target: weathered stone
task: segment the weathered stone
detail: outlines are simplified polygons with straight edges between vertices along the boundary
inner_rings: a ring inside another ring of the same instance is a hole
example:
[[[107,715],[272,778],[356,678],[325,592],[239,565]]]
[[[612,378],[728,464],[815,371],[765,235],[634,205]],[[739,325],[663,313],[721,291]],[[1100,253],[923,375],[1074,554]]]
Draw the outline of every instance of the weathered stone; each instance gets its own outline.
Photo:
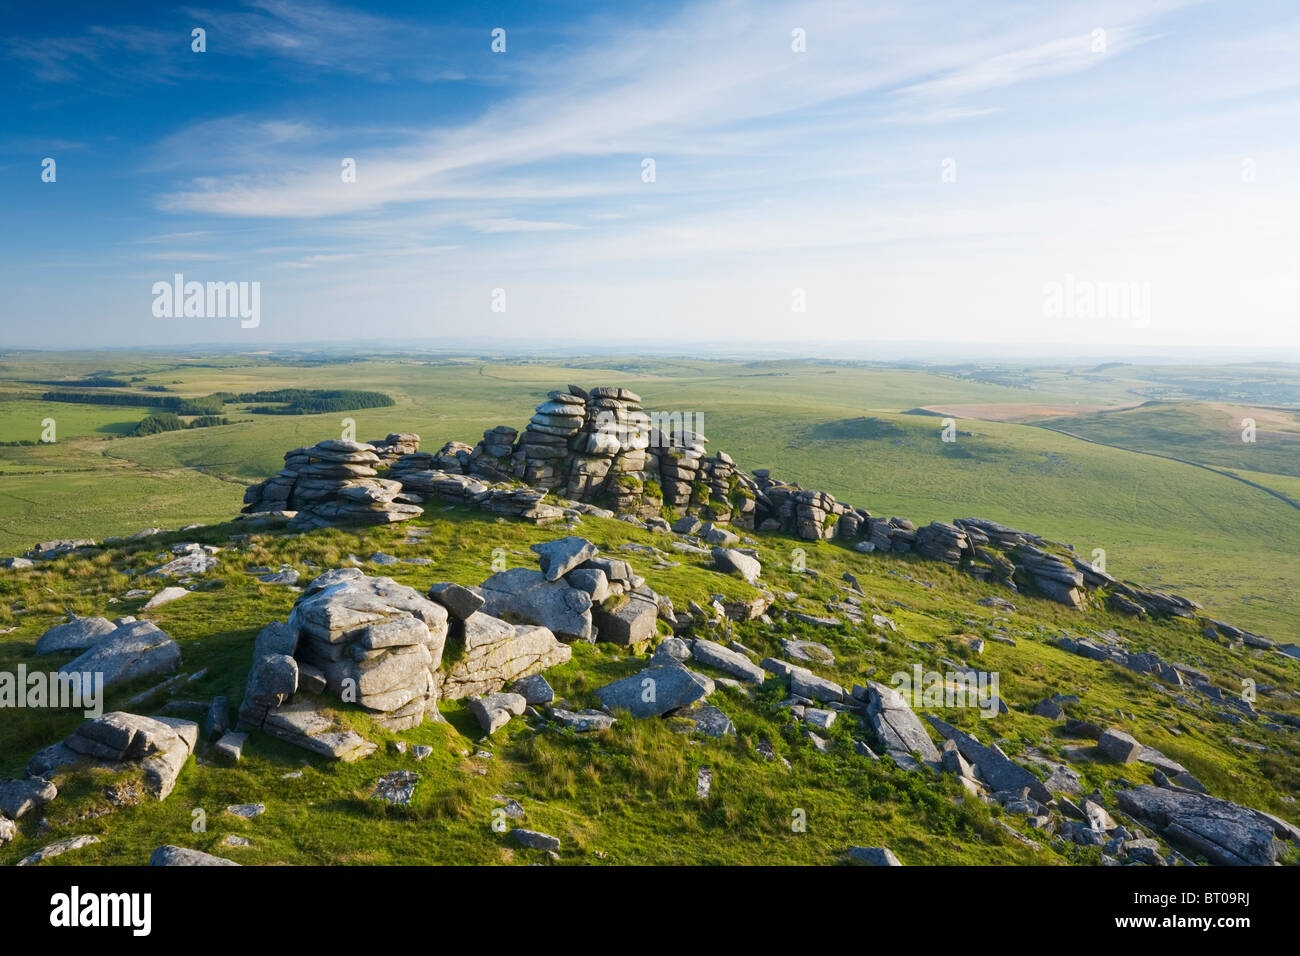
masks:
[[[30,866],[81,848],[100,843],[100,838],[93,835],[81,835],[62,840],[46,846],[19,861],[17,866]]]
[[[155,849],[151,855],[149,861],[149,866],[241,866],[236,862],[199,851],[170,845],[164,845]]]
[[[734,725],[724,712],[714,706],[705,704],[679,711],[673,715],[690,721],[694,726],[694,732],[701,733],[709,737],[720,738],[726,736],[734,736],[736,732]]]
[[[170,586],[160,590],[150,597],[142,607],[143,611],[149,611],[168,603],[187,596],[192,593],[184,587]]]
[[[581,733],[607,729],[617,721],[611,715],[596,710],[586,709],[574,712],[560,708],[552,708],[550,712],[551,719],[563,726],[576,732]]]
[[[59,672],[72,675],[79,682],[86,673],[103,675],[103,687],[108,688],[144,677],[174,671],[181,663],[181,648],[164,632],[150,621],[136,621],[117,628],[110,634],[105,636],[81,655],[59,668]],[[82,687],[83,696],[92,688]]]
[[[687,706],[713,693],[715,685],[711,679],[688,670],[682,665],[674,663],[648,668],[636,674],[604,686],[595,692],[602,705],[609,710],[623,709],[640,718],[660,716],[672,710]]]
[[[985,782],[994,790],[1010,790],[1017,791],[1027,787],[1030,795],[1041,803],[1051,802],[1052,795],[1037,777],[993,747],[984,745],[971,735],[955,728],[933,715],[927,715],[928,720],[945,738],[953,741],[963,756],[978,769]]]
[[[49,653],[87,650],[118,628],[108,619],[97,617],[75,618],[50,628],[36,642],[36,654],[41,655]]]
[[[828,730],[834,723],[837,717],[837,711],[810,707],[805,707],[803,713],[803,720],[810,725],[822,730]]]
[[[295,701],[282,705],[268,714],[262,727],[268,734],[326,757],[351,762],[369,755],[377,749],[377,745],[364,739],[354,731],[341,725],[330,717],[320,712],[307,701]]]
[[[1142,745],[1127,733],[1116,728],[1109,728],[1101,734],[1097,746],[1102,753],[1114,760],[1121,763],[1129,763],[1138,759],[1142,752]]]
[[[767,676],[766,672],[746,656],[709,640],[700,638],[691,641],[691,658],[701,664],[713,667],[740,680],[758,684],[763,683]]]
[[[203,726],[204,737],[208,740],[214,740],[224,735],[229,728],[229,704],[226,697],[218,695],[212,701],[205,716]]]
[[[30,759],[27,769],[29,773],[45,777],[85,767],[98,767],[115,773],[133,769],[142,775],[146,792],[161,801],[170,794],[182,769],[198,742],[199,728],[194,722],[166,717],[152,718],[121,712],[113,712],[84,722],[75,732],[60,743],[39,752]]]
[[[887,847],[855,847],[850,848],[847,855],[849,860],[856,863],[874,866],[898,866],[902,865],[893,852]]]
[[[409,805],[413,797],[414,791],[420,775],[412,771],[398,770],[383,775],[378,781],[370,797],[378,799],[394,805]]]
[[[514,681],[511,687],[512,692],[521,695],[529,706],[537,706],[550,703],[554,700],[554,691],[544,676],[540,674],[534,674]]]
[[[683,662],[691,658],[690,643],[680,638],[670,637],[660,642],[651,658],[651,663],[664,663],[674,661]]]
[[[592,615],[598,641],[628,646],[643,644],[656,635],[656,621],[658,617],[658,607],[652,596],[635,592],[623,596],[611,598],[603,604],[593,608]]]
[[[467,710],[475,717],[485,734],[489,735],[507,724],[513,716],[522,716],[528,703],[522,695],[511,693],[493,693],[482,697],[472,697],[467,702]]]
[[[570,659],[572,651],[545,627],[511,624],[482,612],[476,612],[462,623],[463,653],[448,671],[437,676],[440,698],[458,699],[474,694],[483,694],[498,691],[508,683],[564,663]]]
[[[1033,710],[1033,714],[1047,718],[1051,720],[1058,720],[1064,715],[1064,711],[1056,701],[1049,699],[1045,699],[1036,704]]]
[[[587,593],[594,604],[598,605],[611,597],[614,593],[604,572],[596,568],[584,568],[575,569],[566,574],[564,580],[571,586]]]
[[[205,574],[217,566],[219,562],[216,557],[202,552],[197,552],[183,555],[149,572],[150,575],[175,577],[179,578]]]
[[[376,720],[391,732],[418,727],[436,700],[436,679],[449,629],[448,610],[415,590],[385,577],[368,577],[354,567],[326,572],[314,579],[295,605],[287,626],[299,635],[295,659],[320,670],[331,693],[342,695],[346,689],[356,692],[356,702],[375,714]]]
[[[242,750],[248,738],[248,733],[231,731],[223,735],[214,745],[214,754],[237,763],[242,757]]]
[[[1300,830],[1260,811],[1203,794],[1165,789],[1149,785],[1142,785],[1131,789],[1117,791],[1116,798],[1122,810],[1154,827],[1171,843],[1220,865],[1270,865],[1274,863],[1282,845],[1274,838],[1279,837],[1300,843]]]
[[[714,547],[712,552],[715,568],[724,573],[733,573],[738,574],[751,584],[756,583],[761,574],[761,563],[756,559],[742,552],[730,548]]]
[[[57,788],[53,783],[37,777],[20,780],[0,780],[0,814],[15,820],[29,812],[38,809],[55,798],[58,792]]]
[[[829,665],[834,664],[835,658],[833,652],[823,644],[811,641],[789,638],[781,638],[781,645],[783,652],[793,660],[809,663]]]
[[[915,751],[924,761],[939,761],[940,753],[926,732],[923,725],[901,694],[892,688],[874,681],[869,681],[867,685],[867,717],[877,737],[888,751],[910,755]]]
[[[511,835],[516,842],[527,848],[548,851],[557,851],[561,845],[559,839],[540,832],[522,828],[516,828],[511,831]]]
[[[790,673],[790,693],[825,703],[842,702],[849,696],[841,686],[830,680],[803,669],[795,669]]]
[[[548,582],[554,582],[570,571],[597,555],[597,547],[591,542],[577,536],[569,536],[553,540],[531,545],[530,549],[539,556],[539,562],[542,573]]]
[[[458,584],[454,584],[444,580],[442,584],[435,584],[429,590],[429,596],[451,612],[451,616],[459,620],[464,620],[484,605],[482,594],[478,594]]]
[[[943,769],[960,777],[973,779],[973,773],[970,765],[960,753],[954,741],[945,739],[941,752],[940,762]]]
[[[513,568],[495,574],[482,583],[480,592],[485,599],[483,612],[496,617],[511,616],[547,628],[562,640],[592,643],[594,635],[590,595],[559,581],[549,583],[540,571],[524,568]]]

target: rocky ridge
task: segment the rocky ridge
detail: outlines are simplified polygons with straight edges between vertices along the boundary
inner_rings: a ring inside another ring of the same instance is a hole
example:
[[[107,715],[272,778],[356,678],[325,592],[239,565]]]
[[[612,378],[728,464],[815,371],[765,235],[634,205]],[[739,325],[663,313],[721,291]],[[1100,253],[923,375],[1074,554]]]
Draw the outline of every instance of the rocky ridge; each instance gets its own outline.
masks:
[[[333,440],[287,453],[282,472],[246,490],[244,513],[252,522],[285,521],[308,528],[333,523],[402,521],[419,513],[426,498],[473,506],[488,512],[549,525],[574,514],[620,515],[653,529],[668,531],[667,515],[677,515],[724,530],[779,532],[810,541],[836,540],[865,553],[916,554],[1010,589],[1036,594],[1076,609],[1098,599],[1120,614],[1193,618],[1201,608],[1195,601],[1117,579],[1075,555],[1072,547],[974,516],[918,526],[906,518],[876,516],[866,509],[837,501],[831,494],[775,479],[767,468],[744,473],[725,452],[709,453],[705,436],[689,428],[693,416],[647,412],[640,396],[623,387],[604,386],[587,390],[574,385],[547,394],[522,432],[506,425],[487,429],[476,446],[449,441],[436,453],[418,451],[419,435],[391,435],[378,445]]]

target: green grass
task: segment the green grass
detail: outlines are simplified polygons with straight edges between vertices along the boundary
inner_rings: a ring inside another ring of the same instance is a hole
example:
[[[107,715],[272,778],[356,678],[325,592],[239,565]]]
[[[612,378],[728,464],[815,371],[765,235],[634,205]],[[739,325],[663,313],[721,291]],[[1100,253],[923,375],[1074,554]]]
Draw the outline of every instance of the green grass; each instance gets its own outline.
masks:
[[[151,412],[149,408],[45,402],[25,399],[0,399],[0,442],[43,441],[46,430],[45,421],[54,419],[54,433],[56,441],[90,437],[123,436],[131,434],[141,419]]]
[[[443,702],[445,721],[400,734],[384,733],[357,709],[337,704],[339,717],[382,745],[378,754],[353,764],[334,764],[258,733],[237,767],[190,761],[171,797],[76,820],[104,805],[104,781],[77,781],[45,812],[53,829],[38,836],[32,816],[22,819],[19,839],[0,849],[0,865],[61,837],[95,832],[104,842],[53,862],[139,864],[160,844],[174,843],[257,864],[524,863],[546,859],[492,829],[495,794],[520,800],[528,816],[520,824],[559,836],[561,863],[835,863],[850,845],[889,845],[906,864],[1058,864],[1098,862],[1094,851],[1054,845],[1039,833],[1040,851],[1019,846],[990,820],[1003,812],[964,798],[951,778],[900,771],[888,759],[873,763],[853,754],[850,738],[866,736],[846,714],[831,729],[832,753],[817,754],[778,705],[785,691],[771,680],[748,697],[722,688],[710,699],[735,721],[738,737],[720,741],[682,736],[671,721],[622,718],[609,732],[587,735],[532,729],[518,719],[486,743],[461,704]],[[1300,749],[1296,737],[1251,725],[1233,727],[1176,704],[1146,677],[1064,653],[1053,644],[1058,636],[1116,627],[1133,646],[1206,669],[1228,691],[1246,677],[1264,686],[1294,687],[1300,663],[1277,655],[1233,649],[1202,637],[1190,621],[1135,623],[1094,607],[1080,612],[990,586],[942,566],[908,557],[861,555],[838,545],[764,535],[757,540],[766,580],[777,594],[794,592],[792,607],[817,614],[843,594],[837,583],[847,570],[863,584],[865,609],[893,617],[898,634],[847,625],[829,630],[791,621],[736,624],[736,638],[761,654],[780,654],[780,638],[802,635],[832,648],[837,662],[814,669],[846,686],[921,666],[943,670],[942,657],[999,673],[1001,693],[1013,712],[988,720],[969,710],[940,709],[940,716],[1016,754],[1035,747],[1051,756],[1070,743],[1047,720],[1028,713],[1034,702],[1055,691],[1080,695],[1071,715],[1120,726],[1189,767],[1215,793],[1296,821],[1292,796]],[[186,674],[206,673],[174,691],[175,698],[205,701],[217,693],[239,702],[255,635],[268,621],[286,617],[295,596],[288,588],[263,585],[242,572],[245,566],[291,564],[307,575],[376,550],[435,562],[371,569],[423,590],[439,579],[475,584],[488,575],[494,547],[506,549],[511,564],[534,566],[529,544],[565,533],[456,509],[429,511],[415,522],[431,532],[420,544],[403,544],[404,527],[258,535],[225,551],[204,588],[149,615],[182,645]],[[0,670],[58,664],[34,655],[34,640],[65,613],[137,614],[142,600],[117,599],[179,539],[225,544],[236,524],[111,548],[90,559],[67,559],[0,577],[0,624],[17,629],[0,636]],[[665,546],[665,539],[616,521],[586,519],[580,533],[628,561],[677,604],[752,593],[744,581],[712,571],[706,558],[674,555],[679,567],[651,572],[651,558],[619,549],[625,542]],[[569,663],[546,673],[561,699],[590,706],[595,688],[641,669],[644,662],[611,645],[580,645]],[[12,710],[0,728],[0,775],[18,774],[31,753],[76,728],[80,714]],[[368,796],[380,774],[413,768],[422,776],[411,808],[387,808]],[[1149,768],[1100,762],[1080,764],[1086,784],[1109,794],[1118,780],[1149,781]],[[265,802],[267,814],[249,822],[222,813],[226,805]],[[398,739],[434,748],[420,764],[390,747]],[[1015,647],[989,641],[981,658],[970,654],[966,638],[1011,635]],[[697,769],[713,769],[713,795],[703,802],[694,796]],[[990,594],[1013,598],[1019,610],[1009,615],[976,604]],[[758,758],[753,744],[765,737],[792,767]],[[1261,697],[1260,708],[1298,712],[1296,701]],[[804,548],[812,575],[789,570],[795,547]],[[1266,756],[1231,744],[1230,734],[1265,744]],[[253,840],[248,850],[220,846],[230,832]],[[138,685],[110,694],[110,710],[143,688]],[[206,832],[194,832],[195,809],[206,814]],[[806,833],[791,828],[797,810],[807,819]],[[137,710],[149,713],[167,698],[161,696]]]
[[[1107,444],[1236,470],[1241,469],[1300,477],[1300,411],[1281,411],[1273,409],[1255,409],[1248,406],[1217,406],[1187,403],[1152,403],[1130,409],[1054,420],[1049,425]],[[1256,419],[1254,441],[1243,441],[1243,421],[1246,417]]]

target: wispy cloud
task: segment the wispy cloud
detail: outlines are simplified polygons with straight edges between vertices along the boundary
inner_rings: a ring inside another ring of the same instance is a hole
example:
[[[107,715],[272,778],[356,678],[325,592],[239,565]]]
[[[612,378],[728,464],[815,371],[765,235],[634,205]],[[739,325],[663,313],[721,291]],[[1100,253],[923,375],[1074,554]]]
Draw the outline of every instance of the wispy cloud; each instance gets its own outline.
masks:
[[[369,150],[353,183],[340,184],[336,158],[279,149],[254,130],[256,160],[237,173],[203,177],[162,194],[158,204],[166,211],[248,217],[307,218],[346,215],[393,206],[468,197],[518,199],[508,186],[523,177],[541,183],[540,198],[607,195],[638,183],[640,158],[649,155],[665,162],[693,155],[713,155],[728,163],[752,161],[755,152],[789,152],[792,142],[811,149],[828,126],[838,127],[840,152],[847,145],[844,136],[869,144],[869,128],[978,121],[1004,109],[998,102],[967,103],[968,98],[1093,68],[1132,51],[1146,35],[1140,25],[1116,20],[1105,32],[1105,52],[1095,52],[1092,33],[1078,31],[1079,13],[1007,32],[997,16],[975,23],[975,38],[953,46],[926,42],[917,22],[882,13],[882,7],[771,5],[744,17],[735,3],[715,2],[692,7],[652,29],[626,29],[616,43],[592,44],[534,68],[531,84],[476,117]],[[789,33],[793,24],[803,25],[810,39],[808,53],[792,52]],[[666,168],[659,180],[668,191],[688,185]],[[600,162],[593,176],[573,175],[580,161]],[[875,38],[870,58],[863,58],[860,39]],[[491,217],[505,221],[532,217],[508,214]]]
[[[8,55],[27,66],[32,77],[44,83],[77,83],[93,77],[124,79],[145,83],[172,82],[191,75],[196,62],[191,49],[191,30],[201,28],[206,32],[204,57],[252,59],[356,76],[386,82],[401,74],[426,82],[441,82],[465,77],[452,63],[439,63],[440,50],[429,27],[321,0],[245,0],[240,10],[192,7],[166,13],[167,27],[158,27],[156,15],[149,25],[91,25],[69,34],[12,37],[4,42]]]
[[[540,221],[507,218],[503,219],[491,219],[475,220],[469,223],[472,228],[483,233],[540,232],[561,231],[579,229],[576,225],[562,222]]]
[[[249,0],[244,10],[228,11],[200,8],[186,9],[186,13],[208,29],[213,49],[245,57],[279,58],[326,70],[388,78],[392,76],[392,51],[401,45],[411,49],[423,47],[426,57],[428,32],[424,27],[332,3],[291,0]]]
[[[97,76],[129,77],[154,82],[173,82],[180,72],[167,55],[169,51],[187,42],[187,37],[157,29],[92,26],[78,34],[69,36],[13,37],[5,41],[8,55],[16,61],[26,65],[35,79],[50,83],[71,83]]]

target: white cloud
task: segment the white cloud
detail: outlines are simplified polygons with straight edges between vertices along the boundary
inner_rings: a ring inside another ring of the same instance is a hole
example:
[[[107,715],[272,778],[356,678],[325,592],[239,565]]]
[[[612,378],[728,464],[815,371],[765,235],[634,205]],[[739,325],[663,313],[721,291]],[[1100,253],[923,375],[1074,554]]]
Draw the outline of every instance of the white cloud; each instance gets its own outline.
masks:
[[[544,232],[572,230],[581,228],[575,225],[563,222],[541,221],[507,218],[503,219],[487,219],[470,221],[469,225],[481,233]]]

